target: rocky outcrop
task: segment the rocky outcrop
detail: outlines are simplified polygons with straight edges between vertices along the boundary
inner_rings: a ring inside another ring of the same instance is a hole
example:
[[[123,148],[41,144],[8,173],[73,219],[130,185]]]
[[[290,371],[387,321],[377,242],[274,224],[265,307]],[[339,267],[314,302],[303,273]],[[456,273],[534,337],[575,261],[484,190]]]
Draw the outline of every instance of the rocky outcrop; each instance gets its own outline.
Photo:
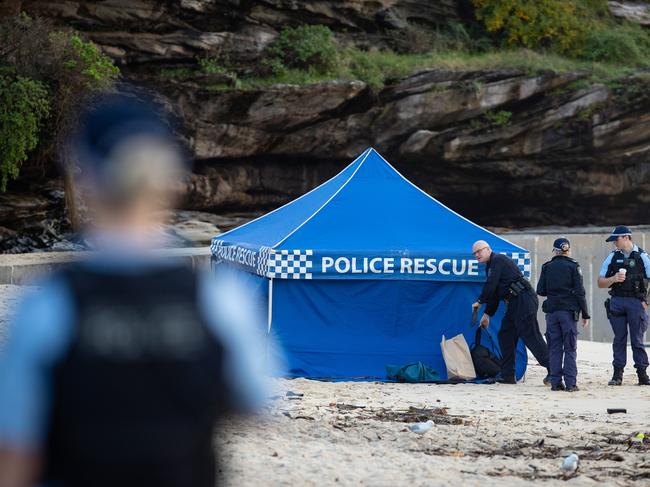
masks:
[[[270,0],[261,1],[239,0],[182,0],[178,2],[165,2],[150,0],[107,0],[96,2],[61,0],[25,0],[23,6],[28,12],[54,19],[58,23],[71,26],[86,33],[90,39],[98,44],[129,72],[147,72],[160,66],[193,63],[197,57],[225,55],[232,66],[243,69],[257,63],[263,50],[277,35],[281,29],[289,25],[310,24],[328,25],[341,38],[362,46],[387,46],[387,33],[414,23],[431,26],[447,23],[450,19],[459,19],[467,10],[462,0],[445,0],[433,2],[425,0],[384,0],[320,1]]]
[[[256,90],[220,89],[230,80],[222,74],[196,76],[185,80],[161,76],[162,68],[196,66],[197,58],[223,55],[240,74],[253,70],[265,48],[284,26],[311,23],[328,25],[342,41],[372,48],[390,45],[395,33],[417,26],[433,26],[468,17],[467,1],[369,0],[298,2],[291,0],[182,0],[178,2],[107,0],[98,2],[25,0],[22,8],[82,31],[120,64],[126,80],[155,88],[166,105],[184,121],[181,136],[196,158],[194,174],[184,182],[184,210],[200,211],[263,210],[273,208],[301,194],[330,177],[369,145],[376,148],[410,179],[449,206],[481,224],[501,227],[558,224],[648,223],[650,195],[650,95],[648,77],[642,73],[617,87],[583,83],[584,73],[563,74],[499,69],[475,71],[426,70],[389,82],[380,91],[357,81],[334,81],[304,86],[278,85]],[[608,2],[615,15],[627,15],[633,2]],[[644,10],[635,8],[635,19],[644,24]]]
[[[650,190],[650,100],[646,78],[630,79],[624,90],[613,91],[602,84],[576,89],[583,73],[531,75],[517,70],[468,72],[429,70],[401,79],[376,92],[358,82],[334,82],[302,87],[279,86],[259,91],[215,93],[198,89],[192,91],[176,86],[165,92],[187,123],[189,145],[202,162],[187,189],[187,205],[192,208],[276,204],[311,188],[329,173],[317,171],[329,160],[332,172],[370,146],[375,147],[416,183],[447,204],[482,223],[509,226],[619,221],[645,221]]]
[[[608,4],[610,12],[615,16],[650,28],[650,3],[638,1],[637,2],[623,1],[609,1]]]
[[[54,178],[41,183],[15,189],[7,193],[0,193],[0,253],[11,253],[28,252],[34,249],[51,248],[62,240],[73,239],[70,229],[70,224],[65,214],[63,184]]]

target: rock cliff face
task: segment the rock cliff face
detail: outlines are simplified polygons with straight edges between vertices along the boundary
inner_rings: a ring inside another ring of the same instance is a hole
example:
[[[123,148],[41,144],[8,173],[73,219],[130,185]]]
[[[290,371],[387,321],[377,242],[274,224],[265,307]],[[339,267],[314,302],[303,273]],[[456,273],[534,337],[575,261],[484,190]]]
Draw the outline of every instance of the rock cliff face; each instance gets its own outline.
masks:
[[[241,0],[182,0],[178,1],[144,0],[106,0],[94,2],[62,0],[26,0],[21,3],[27,12],[45,16],[84,32],[130,72],[143,72],[161,64],[185,63],[194,61],[195,56],[227,52],[230,61],[242,66],[257,62],[263,50],[286,25],[311,24],[327,25],[341,37],[366,45],[382,45],[388,31],[405,27],[408,22],[433,26],[461,16],[467,9],[462,0],[444,0],[433,2],[425,0],[353,0],[349,1]]]
[[[175,2],[144,0],[107,0],[96,2],[23,0],[22,9],[83,31],[119,63],[126,79],[155,88],[184,124],[182,136],[197,158],[195,172],[185,186],[185,210],[261,209],[273,207],[296,197],[332,175],[368,146],[373,146],[412,181],[455,210],[480,223],[493,226],[524,226],[548,224],[641,224],[650,221],[650,78],[638,75],[617,89],[577,82],[584,74],[531,73],[514,70],[452,71],[432,69],[390,82],[378,91],[360,82],[336,81],[306,86],[279,85],[258,90],[209,90],[209,79],[173,80],[159,76],[163,67],[190,65],[198,57],[225,53],[242,72],[259,62],[261,53],[284,26],[310,23],[327,24],[339,37],[361,44],[377,46],[386,45],[391,33],[413,23],[432,26],[469,15],[464,1],[368,0],[301,2],[290,0],[182,0]],[[624,2],[610,2],[616,15],[632,15]]]
[[[632,100],[599,85],[575,91],[566,87],[582,75],[578,74],[557,75],[550,73],[531,75],[515,71],[454,72],[436,70],[417,73],[375,92],[358,82],[335,82],[303,87],[279,87],[257,92],[215,94],[179,88],[166,91],[189,126],[188,142],[202,163],[187,190],[188,204],[194,208],[246,205],[271,199],[279,201],[304,191],[338,168],[326,161],[348,161],[368,146],[374,146],[414,182],[451,207],[483,223],[504,226],[522,226],[534,224],[584,224],[623,220],[644,223],[650,214],[650,101],[647,81],[629,80],[636,95]],[[494,122],[494,113],[507,113],[508,121]]]

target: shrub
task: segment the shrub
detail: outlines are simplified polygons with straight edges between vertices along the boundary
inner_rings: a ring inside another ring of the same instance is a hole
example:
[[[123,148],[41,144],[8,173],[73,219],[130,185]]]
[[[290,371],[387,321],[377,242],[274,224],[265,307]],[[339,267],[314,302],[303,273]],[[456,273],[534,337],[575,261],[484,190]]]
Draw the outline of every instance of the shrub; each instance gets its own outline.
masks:
[[[81,82],[85,84],[88,89],[93,90],[109,88],[112,83],[112,79],[119,73],[119,69],[114,65],[111,59],[106,56],[91,42],[84,41],[77,35],[70,35],[66,38],[66,33],[53,33],[51,39],[56,42],[56,37],[60,37],[59,41],[65,45],[65,55],[64,66],[75,73],[70,78],[79,78]]]
[[[607,3],[603,0],[578,0],[574,1],[558,0],[472,0],[477,19],[483,22],[488,31],[499,34],[506,45],[513,46],[521,46],[529,48],[546,47],[558,53],[578,57],[583,51],[588,33],[596,23],[598,15],[602,15]]]
[[[224,74],[229,71],[223,66],[221,64],[217,58],[211,57],[204,57],[198,59],[199,66],[200,66],[202,71],[207,74]]]
[[[14,122],[22,117],[21,125],[29,136],[25,136],[20,146],[25,148],[25,154],[12,148],[8,150],[22,161],[26,161],[27,151],[37,149],[42,154],[50,155],[59,146],[75,123],[80,109],[87,104],[94,92],[110,90],[120,71],[93,43],[84,40],[73,31],[54,28],[49,21],[38,18],[32,19],[22,13],[19,17],[4,19],[0,24],[0,62],[12,75],[10,84],[5,78],[2,90],[15,101],[23,101]],[[36,120],[42,120],[44,113],[50,113],[50,122],[38,131]],[[15,178],[18,173],[14,160],[7,175]],[[31,109],[33,117],[26,115]],[[42,104],[45,99],[48,105]],[[6,139],[2,139],[4,147]],[[1,189],[5,191],[5,183]]]
[[[378,88],[384,84],[386,74],[385,73],[385,66],[383,66],[377,61],[378,57],[376,56],[371,56],[361,51],[356,50],[352,50],[348,53],[349,57],[349,72],[351,77],[364,82],[373,87]]]
[[[105,55],[91,42],[85,41],[73,31],[54,28],[49,21],[38,18],[32,19],[23,14],[19,17],[4,20],[0,25],[0,58],[4,64],[12,66],[18,73],[43,82],[58,89],[64,85],[79,91],[78,95],[95,90],[104,90],[110,88],[119,71],[110,58]]]
[[[346,73],[348,77],[362,81],[373,87],[378,88],[382,86],[386,80],[403,76],[412,72],[421,60],[422,56],[410,55],[399,55],[390,51],[386,51],[366,52],[355,49],[347,49],[344,53],[344,60],[342,63],[342,71]]]
[[[283,29],[277,39],[267,48],[265,65],[272,73],[277,74],[284,70],[293,69],[311,70],[317,73],[329,73],[335,70],[337,63],[337,47],[332,32],[328,27],[321,25],[304,25],[297,27]]]
[[[7,181],[18,178],[20,166],[28,158],[28,153],[36,147],[39,141],[39,132],[42,121],[49,115],[50,108],[47,89],[43,83],[25,77],[12,75],[8,69],[4,74],[0,74],[0,142],[0,191],[6,191]]]
[[[506,126],[510,124],[512,115],[512,112],[502,110],[497,112],[489,111],[484,114],[485,118],[492,124],[499,126]]]
[[[593,31],[588,34],[583,57],[587,60],[641,66],[647,66],[650,62],[650,37],[641,26],[632,24],[608,28],[604,27]]]

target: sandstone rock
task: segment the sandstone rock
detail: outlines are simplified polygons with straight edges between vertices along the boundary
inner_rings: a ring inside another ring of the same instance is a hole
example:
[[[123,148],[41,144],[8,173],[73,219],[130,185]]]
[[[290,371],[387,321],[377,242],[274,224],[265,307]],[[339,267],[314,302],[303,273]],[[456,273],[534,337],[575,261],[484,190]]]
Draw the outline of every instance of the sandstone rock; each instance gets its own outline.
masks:
[[[205,158],[206,170],[196,179],[187,202],[192,208],[218,207],[236,202],[244,207],[256,204],[276,204],[303,193],[300,186],[278,192],[269,190],[282,187],[270,171],[251,172],[258,162],[268,168],[267,158],[274,155],[273,164],[286,157],[286,179],[301,179],[304,166],[295,167],[289,161],[298,156],[319,165],[325,160],[347,162],[368,146],[375,146],[412,179],[436,197],[486,224],[495,219],[514,225],[593,221],[642,218],[649,178],[647,156],[650,151],[649,100],[646,94],[625,102],[603,85],[572,91],[570,83],[583,77],[582,73],[531,75],[511,70],[461,73],[430,70],[399,80],[375,94],[354,85],[342,85],[344,92],[321,86],[291,87],[290,94],[280,94],[284,87],[271,88],[265,92],[233,92],[213,96],[211,105],[184,98],[183,111],[185,120],[200,120],[195,133],[188,122],[196,152]],[[494,124],[489,117],[502,111],[510,117],[503,125]],[[215,163],[226,156],[243,159],[225,166]],[[266,193],[248,192],[260,183],[269,189]],[[319,103],[302,104],[309,97],[318,97]],[[235,167],[248,168],[233,177]],[[480,208],[471,203],[481,200]],[[608,206],[617,199],[616,208]]]
[[[229,62],[240,67],[257,62],[262,51],[286,25],[311,24],[323,24],[338,32],[341,38],[354,39],[369,46],[386,46],[385,30],[403,29],[410,21],[434,26],[462,16],[461,2],[454,0],[431,2],[424,0],[387,0],[376,2],[367,0],[303,2],[288,0],[268,0],[261,2],[241,2],[233,0],[187,0],[179,2],[161,2],[153,0],[105,0],[101,2],[89,2],[65,0],[25,0],[22,8],[31,13],[53,18],[60,24],[69,25],[86,32],[87,36],[123,64],[126,70],[139,70],[143,64],[193,60],[198,56],[227,54]]]
[[[605,224],[620,220],[630,224],[647,222],[650,193],[650,83],[641,76],[627,80],[622,88],[571,84],[584,77],[584,73],[527,72],[511,69],[464,71],[429,69],[390,82],[380,91],[354,81],[325,82],[307,86],[280,85],[250,90],[234,90],[235,78],[227,74],[204,75],[198,68],[197,59],[208,56],[227,61],[240,75],[255,70],[264,49],[285,26],[312,23],[328,25],[339,39],[372,49],[385,48],[393,34],[407,31],[412,25],[434,26],[465,17],[464,1],[392,0],[365,0],[306,2],[279,0],[244,2],[237,0],[183,0],[176,2],[105,0],[101,2],[25,0],[21,8],[81,30],[120,63],[126,80],[157,89],[165,106],[184,121],[180,135],[198,161],[193,176],[179,183],[183,192],[183,209],[195,211],[268,210],[302,194],[336,173],[368,146],[374,146],[410,179],[449,206],[480,223],[495,226]],[[0,224],[12,231],[22,231],[4,221],[33,214],[37,219],[52,218],[49,197],[38,194],[32,203],[0,198]],[[646,16],[641,2],[609,2],[612,13],[646,24]],[[178,67],[194,70],[185,80],[162,77],[161,69]]]
[[[171,212],[171,217],[164,227],[167,233],[171,233],[177,236],[185,242],[185,246],[190,245],[204,246],[209,244],[212,237],[222,232],[215,224],[211,214],[200,212],[184,212]]]
[[[650,26],[650,4],[646,2],[612,1],[608,1],[609,11],[615,16],[620,18],[646,26]]]

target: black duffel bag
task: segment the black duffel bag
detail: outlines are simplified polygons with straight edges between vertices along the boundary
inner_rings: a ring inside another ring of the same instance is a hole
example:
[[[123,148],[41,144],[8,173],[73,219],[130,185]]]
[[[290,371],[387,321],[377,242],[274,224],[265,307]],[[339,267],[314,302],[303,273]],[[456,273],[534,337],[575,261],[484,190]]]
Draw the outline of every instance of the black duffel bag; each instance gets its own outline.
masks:
[[[487,378],[493,378],[497,376],[501,370],[501,361],[499,357],[488,348],[482,345],[481,344],[482,327],[478,326],[475,336],[475,341],[471,349],[471,355],[475,370],[478,378],[484,379]],[[486,333],[494,350],[494,344],[491,335],[486,332]]]

